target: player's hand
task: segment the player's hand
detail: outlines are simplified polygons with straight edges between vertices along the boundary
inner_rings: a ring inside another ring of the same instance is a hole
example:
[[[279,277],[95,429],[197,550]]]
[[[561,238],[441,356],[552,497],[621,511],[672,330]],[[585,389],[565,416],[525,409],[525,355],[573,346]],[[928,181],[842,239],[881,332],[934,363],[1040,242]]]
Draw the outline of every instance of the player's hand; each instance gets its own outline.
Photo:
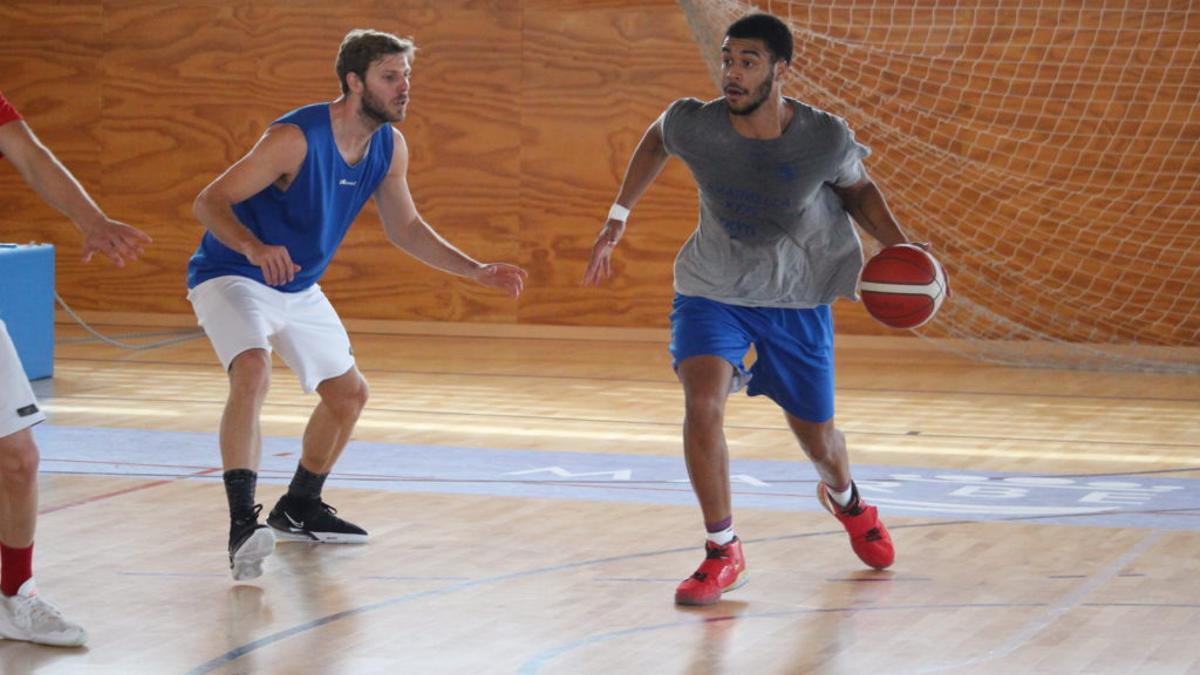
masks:
[[[943,277],[945,281],[945,295],[946,299],[951,298],[953,294],[950,283],[950,280],[948,272],[939,260],[938,264],[942,269]],[[932,244],[928,242],[905,242],[917,247],[932,255]]]
[[[152,242],[151,236],[136,228],[124,223],[106,218],[85,231],[81,262],[88,263],[96,253],[100,253],[110,259],[119,268],[124,267],[126,261],[135,261],[143,252],[143,245]]]
[[[582,281],[583,286],[599,285],[602,280],[612,277],[611,256],[625,229],[625,223],[617,220],[608,220],[600,232],[593,246],[589,262]]]
[[[521,294],[527,274],[525,270],[517,266],[505,263],[487,263],[478,268],[471,278],[479,284],[503,290],[512,298],[517,298]]]
[[[286,247],[277,245],[268,245],[259,243],[251,246],[245,255],[250,262],[262,270],[265,282],[270,286],[281,286],[292,281],[301,267],[293,262]]]

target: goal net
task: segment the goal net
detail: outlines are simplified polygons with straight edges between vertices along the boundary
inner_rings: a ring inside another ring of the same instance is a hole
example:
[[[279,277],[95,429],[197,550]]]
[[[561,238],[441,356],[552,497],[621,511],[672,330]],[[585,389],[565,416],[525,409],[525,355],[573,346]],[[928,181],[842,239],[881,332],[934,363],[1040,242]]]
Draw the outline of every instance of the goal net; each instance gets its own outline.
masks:
[[[720,79],[719,42],[731,21],[755,10],[773,13],[791,26],[797,47],[785,93],[843,117],[873,151],[867,167],[912,239],[930,242],[950,273],[954,296],[919,334],[977,359],[1019,365],[1200,373],[1200,8],[1187,0],[917,0],[911,3],[865,0],[777,1],[679,0],[714,79]]]

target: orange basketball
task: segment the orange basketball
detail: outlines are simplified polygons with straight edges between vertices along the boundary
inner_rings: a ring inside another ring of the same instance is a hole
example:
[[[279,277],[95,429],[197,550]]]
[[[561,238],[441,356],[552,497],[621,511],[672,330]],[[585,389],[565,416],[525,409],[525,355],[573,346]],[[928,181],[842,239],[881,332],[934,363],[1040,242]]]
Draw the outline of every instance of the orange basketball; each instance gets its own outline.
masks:
[[[947,279],[943,268],[930,253],[913,244],[899,244],[884,249],[870,259],[863,268],[860,284],[860,293],[865,307],[873,317],[886,325],[897,328],[913,328],[923,325],[935,315],[945,298],[947,290]]]

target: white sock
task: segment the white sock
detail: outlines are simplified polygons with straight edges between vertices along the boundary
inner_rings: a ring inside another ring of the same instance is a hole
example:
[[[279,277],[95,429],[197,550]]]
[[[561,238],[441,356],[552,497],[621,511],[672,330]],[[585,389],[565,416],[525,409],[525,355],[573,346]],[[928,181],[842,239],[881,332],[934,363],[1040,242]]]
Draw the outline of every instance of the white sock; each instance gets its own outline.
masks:
[[[841,492],[837,492],[826,486],[826,491],[830,496],[839,506],[844,507],[848,506],[852,498],[853,492],[853,482],[851,485]]]
[[[733,527],[732,526],[720,531],[707,533],[707,540],[710,541],[719,546],[727,544],[734,539],[735,535]]]

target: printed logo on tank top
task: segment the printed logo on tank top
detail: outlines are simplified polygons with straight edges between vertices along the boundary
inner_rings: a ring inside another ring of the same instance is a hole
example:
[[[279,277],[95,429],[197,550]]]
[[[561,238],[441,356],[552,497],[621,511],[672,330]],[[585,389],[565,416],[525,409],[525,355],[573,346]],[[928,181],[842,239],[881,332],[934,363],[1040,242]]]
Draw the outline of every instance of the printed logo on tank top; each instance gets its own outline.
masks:
[[[38,412],[39,410],[36,404],[32,404],[19,408],[16,410],[18,417],[24,417],[32,415]]]
[[[357,186],[357,181],[351,181],[343,178],[339,180],[338,185],[341,186]]]

